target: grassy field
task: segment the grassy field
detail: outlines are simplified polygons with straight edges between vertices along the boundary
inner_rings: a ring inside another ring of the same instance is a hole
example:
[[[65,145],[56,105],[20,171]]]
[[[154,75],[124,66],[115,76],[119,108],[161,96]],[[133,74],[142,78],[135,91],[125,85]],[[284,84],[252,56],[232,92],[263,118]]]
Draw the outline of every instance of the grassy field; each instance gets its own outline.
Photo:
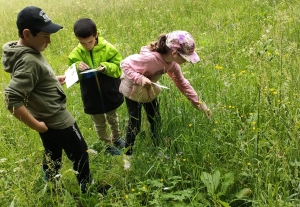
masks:
[[[167,75],[162,78],[161,83],[171,88],[169,91],[163,91],[160,97],[163,125],[160,133],[161,143],[158,149],[153,148],[148,133],[148,124],[144,115],[143,129],[136,141],[132,169],[128,172],[123,170],[122,156],[115,157],[104,155],[104,148],[99,144],[90,117],[83,112],[78,84],[68,89],[64,87],[68,100],[68,108],[74,116],[90,148],[97,150],[99,154],[90,154],[90,165],[97,185],[108,184],[112,186],[105,196],[97,192],[95,187],[91,187],[88,194],[82,196],[77,185],[70,161],[64,156],[61,182],[54,186],[44,181],[41,167],[43,148],[38,134],[15,119],[5,108],[4,101],[0,102],[0,206],[99,206],[119,207],[124,206],[178,207],[209,206],[271,206],[300,206],[299,150],[300,106],[299,82],[300,4],[294,0],[252,0],[248,1],[236,0],[188,0],[184,1],[174,0],[167,1],[157,0],[89,0],[83,1],[33,0],[29,2],[24,0],[1,1],[0,44],[18,39],[15,21],[18,12],[25,6],[32,5],[41,7],[55,23],[63,25],[64,29],[53,35],[51,44],[44,54],[57,74],[63,74],[67,67],[67,55],[78,43],[72,32],[73,23],[79,18],[88,17],[94,20],[105,38],[117,47],[124,57],[138,52],[141,46],[157,39],[160,34],[176,30],[187,30],[194,36],[201,62],[195,65],[187,64],[181,66],[185,76],[213,112],[212,120],[207,120],[203,113],[197,111],[176,88]],[[3,91],[11,78],[0,65],[0,92],[4,100]],[[125,104],[119,108],[120,123],[124,136],[128,119]],[[54,192],[47,189],[56,188]]]

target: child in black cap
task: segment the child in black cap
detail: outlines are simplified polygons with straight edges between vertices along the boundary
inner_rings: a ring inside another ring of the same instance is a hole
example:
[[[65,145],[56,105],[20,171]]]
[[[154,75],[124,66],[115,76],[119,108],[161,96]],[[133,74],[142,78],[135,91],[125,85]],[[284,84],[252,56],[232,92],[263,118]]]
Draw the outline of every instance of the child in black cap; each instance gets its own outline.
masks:
[[[56,76],[53,70],[44,57],[41,52],[50,44],[50,35],[63,28],[63,27],[52,22],[45,12],[40,8],[33,6],[29,6],[20,11],[17,18],[17,24],[19,37],[18,41],[9,42],[3,45],[2,51],[2,62],[4,70],[11,74],[11,79],[8,85],[5,89],[5,93],[8,110],[18,119],[31,128],[39,132],[44,148],[44,157],[43,168],[47,180],[52,180],[59,175],[59,169],[61,168],[62,154],[62,150],[64,150],[69,159],[73,162],[73,169],[77,172],[76,176],[83,193],[90,179],[89,158],[88,159],[87,145],[76,123],[74,118],[66,108],[66,96],[61,85],[65,84],[65,76]]]

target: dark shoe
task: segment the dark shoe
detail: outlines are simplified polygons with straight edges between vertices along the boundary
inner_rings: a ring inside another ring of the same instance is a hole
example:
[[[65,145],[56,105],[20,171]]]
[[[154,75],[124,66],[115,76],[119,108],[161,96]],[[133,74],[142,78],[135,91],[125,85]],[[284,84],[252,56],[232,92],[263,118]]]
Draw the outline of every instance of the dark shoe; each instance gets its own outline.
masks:
[[[117,148],[114,146],[107,146],[106,150],[105,151],[105,152],[110,154],[113,155],[120,155],[121,153],[121,151]]]
[[[101,194],[103,195],[107,195],[108,192],[111,187],[111,186],[107,184],[101,185],[103,184],[98,185],[100,184],[93,184],[89,186],[88,190],[85,190],[84,193],[82,189],[81,191],[83,194],[86,193],[96,192]]]
[[[119,140],[115,142],[114,143],[115,148],[116,147],[125,148],[125,143],[124,139],[120,138],[119,139]]]
[[[56,182],[54,181],[59,181],[61,177],[61,174],[58,173],[58,171],[54,171],[49,169],[45,170],[43,165],[42,168],[44,175],[44,180],[47,181]]]
[[[88,185],[89,186],[95,185],[94,184],[95,182],[92,175],[92,173],[90,170],[90,174],[88,180],[89,181],[85,181],[82,183],[81,184],[79,183],[81,190],[81,191],[83,194],[87,192]]]
[[[111,187],[110,185],[105,185],[101,186],[98,186],[97,188],[97,192],[102,194],[103,195],[107,195],[108,191]]]

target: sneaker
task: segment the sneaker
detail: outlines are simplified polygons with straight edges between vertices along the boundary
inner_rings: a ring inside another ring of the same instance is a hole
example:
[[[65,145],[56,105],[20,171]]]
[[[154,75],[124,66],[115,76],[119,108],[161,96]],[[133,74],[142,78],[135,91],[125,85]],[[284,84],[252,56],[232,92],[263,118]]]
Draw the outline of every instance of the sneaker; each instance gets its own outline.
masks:
[[[85,194],[87,191],[88,186],[91,186],[95,184],[95,182],[92,176],[92,172],[90,172],[89,181],[90,182],[86,182],[81,184],[79,182],[79,184],[81,191],[82,194]]]
[[[107,195],[108,192],[111,187],[110,185],[102,185],[97,187],[97,192],[102,194],[103,195]]]
[[[42,168],[44,175],[44,181],[50,181],[52,182],[59,181],[62,176],[61,174],[57,173],[56,175],[52,176],[51,175],[49,172],[49,170],[45,171],[43,165]]]
[[[130,155],[124,155],[123,159],[124,165],[124,169],[127,170],[131,167],[130,161],[131,157]]]
[[[119,139],[119,140],[115,142],[114,141],[114,146],[122,148],[125,148],[125,143],[124,139],[120,138]]]
[[[107,146],[105,152],[110,154],[113,155],[120,155],[121,153],[121,151],[117,148],[114,146]]]

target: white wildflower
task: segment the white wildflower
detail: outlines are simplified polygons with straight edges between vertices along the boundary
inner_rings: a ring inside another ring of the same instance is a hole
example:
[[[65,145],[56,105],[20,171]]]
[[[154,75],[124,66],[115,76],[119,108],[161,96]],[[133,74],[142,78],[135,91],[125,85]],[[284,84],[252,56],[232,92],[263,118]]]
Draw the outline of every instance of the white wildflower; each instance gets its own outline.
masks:
[[[98,152],[97,151],[92,149],[89,149],[86,151],[90,154],[98,154]]]
[[[3,162],[7,161],[7,158],[1,158],[0,161],[0,163],[5,163]]]
[[[20,171],[20,167],[16,167],[13,171],[14,172]]]

